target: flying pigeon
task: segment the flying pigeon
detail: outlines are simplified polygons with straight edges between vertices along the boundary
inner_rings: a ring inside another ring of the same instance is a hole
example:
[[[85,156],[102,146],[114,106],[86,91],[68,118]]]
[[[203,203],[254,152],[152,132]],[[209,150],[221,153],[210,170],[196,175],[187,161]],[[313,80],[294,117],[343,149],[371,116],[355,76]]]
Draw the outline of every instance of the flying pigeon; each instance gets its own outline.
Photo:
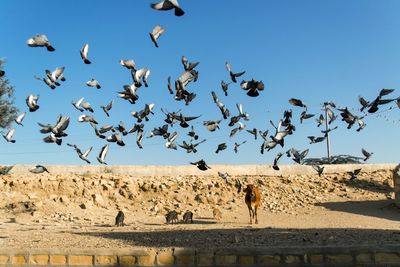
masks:
[[[222,143],[217,146],[217,150],[214,152],[217,153],[218,155],[219,151],[225,150],[227,147],[226,143]]]
[[[88,102],[82,102],[82,104],[81,104],[83,109],[92,113],[95,111],[93,110],[90,103]]]
[[[13,120],[17,123],[17,124],[23,126],[22,122],[26,114],[26,112],[21,113],[16,119]]]
[[[95,79],[93,77],[92,79],[86,82],[86,85],[90,87],[96,87],[98,89],[102,88],[101,87],[100,83]]]
[[[195,165],[199,168],[197,169],[203,170],[201,171],[205,171],[211,168],[211,166],[210,168],[202,158],[201,160],[200,160],[196,162],[190,162],[190,164]]]
[[[318,124],[317,127],[319,127],[323,124],[321,123],[324,123],[325,119],[323,115],[321,113],[319,117],[315,119]]]
[[[238,151],[239,146],[247,142],[246,140],[240,143],[235,142],[234,145],[234,149],[233,149],[236,154]]]
[[[300,107],[307,108],[305,104],[301,101],[303,100],[292,98],[288,100],[290,101],[289,102],[291,105]]]
[[[166,28],[162,28],[162,27],[158,25],[156,26],[155,26],[153,30],[149,34],[152,41],[157,48],[159,47],[157,41],[160,36],[164,33],[165,29]]]
[[[319,165],[312,165],[313,168],[318,174],[320,178],[322,174],[324,170],[324,169],[323,165],[322,167]]]
[[[53,90],[57,87],[56,86],[50,79],[51,78],[45,77],[47,78],[42,78],[38,76],[34,75],[34,77],[35,79],[43,81],[43,82]]]
[[[31,94],[32,95],[29,95],[26,99],[26,103],[28,107],[30,112],[34,112],[39,109],[40,106],[37,103],[37,102],[39,99],[39,95],[36,96]]]
[[[130,59],[125,60],[123,59],[120,60],[120,65],[121,65],[127,68],[128,69],[136,71],[134,70],[136,70],[136,66],[134,60]]]
[[[257,130],[258,129],[254,128],[251,130],[246,130],[246,131],[254,136],[255,140],[257,140],[257,134],[258,136]]]
[[[93,116],[84,114],[78,117],[78,122],[90,122],[95,124],[99,124],[98,123]]]
[[[198,140],[199,137],[194,130],[193,124],[191,127],[191,131],[188,132],[188,136],[189,136],[195,140]]]
[[[148,78],[150,74],[150,69],[146,68],[143,68],[136,71],[132,70],[131,73],[131,75],[136,87],[141,87],[142,85],[141,81],[142,82],[144,83],[145,87],[148,87]]]
[[[300,123],[302,123],[304,119],[308,119],[313,117],[314,116],[316,115],[314,114],[309,114],[305,112],[307,111],[303,111],[300,116]]]
[[[210,121],[205,121],[204,120],[203,125],[207,127],[207,129],[211,132],[216,131],[214,130],[219,129],[219,122],[220,124],[221,120],[214,121],[208,120]]]
[[[193,70],[199,63],[200,62],[189,62],[186,56],[182,56],[181,59],[182,65],[183,63],[184,69],[185,71],[189,71],[189,72]]]
[[[352,180],[356,179],[358,175],[361,171],[361,167],[360,169],[356,169],[352,171],[347,172],[347,174],[351,175],[350,181],[351,180]]]
[[[89,44],[85,44],[81,49],[80,52],[81,57],[85,64],[91,64],[91,62],[88,58],[88,56]]]
[[[366,151],[363,147],[362,149],[362,154],[363,154],[365,158],[364,157],[364,161],[366,161],[372,156],[373,152],[370,152]]]
[[[310,136],[306,137],[310,140],[310,144],[318,143],[324,141],[326,137],[327,136],[320,137]]]
[[[105,139],[109,142],[115,142],[120,146],[125,146],[125,144],[122,139],[120,135],[118,134],[113,134],[109,136]]]
[[[143,119],[145,119],[145,121],[149,121],[148,115],[149,116],[150,114],[154,114],[153,109],[155,104],[153,103],[149,104],[145,104],[145,108],[142,110],[138,112],[134,111],[131,112],[131,115],[135,118],[136,118],[138,123],[142,122]]]
[[[164,139],[167,139],[169,137],[170,133],[168,131],[168,124],[166,124],[160,127],[156,127],[152,130],[147,138],[151,138],[155,136],[163,136]]]
[[[226,119],[230,116],[230,112],[229,111],[225,106],[218,98],[215,92],[213,90],[211,93],[213,98],[214,104],[215,102],[217,106],[220,110],[224,119]]]
[[[261,81],[257,81],[253,79],[249,81],[245,81],[243,80],[240,84],[240,86],[242,89],[247,91],[247,95],[251,97],[255,97],[259,96],[259,91],[265,90],[264,89],[264,83]]]
[[[34,167],[29,169],[30,172],[35,174],[39,174],[45,172],[49,173],[48,169],[45,166],[41,165],[37,165]]]
[[[232,82],[237,83],[237,82],[236,78],[241,76],[246,72],[244,71],[236,73],[233,73],[230,65],[227,61],[225,64],[226,68],[228,71],[230,75]]]
[[[187,144],[184,140],[182,145],[178,144],[178,146],[180,146],[182,148],[186,149],[186,152],[189,153],[194,152],[192,153],[197,153],[197,151],[196,147],[200,144],[206,141],[206,139],[203,140],[195,144],[191,143]]]
[[[232,137],[239,131],[243,131],[241,130],[245,129],[246,125],[240,122],[239,123],[239,127],[235,128],[231,130],[230,137]]]
[[[274,160],[274,162],[272,168],[275,170],[280,170],[278,165],[278,161],[279,161],[283,154],[280,152],[279,152],[276,156]]]
[[[110,116],[108,112],[111,110],[113,104],[113,100],[111,101],[105,106],[100,106],[100,108],[102,108],[102,109],[106,114],[108,118]]]
[[[13,138],[13,136],[16,130],[17,129],[13,128],[9,130],[5,135],[3,133],[3,136],[7,142],[15,143],[16,142]]]
[[[181,113],[179,114],[173,113],[169,113],[173,121],[174,120],[180,121],[179,125],[183,128],[185,128],[189,127],[188,121],[194,120],[200,117],[201,116],[185,116]]]
[[[121,132],[123,136],[126,136],[128,133],[126,129],[123,121],[120,121],[117,127],[113,129],[115,133],[116,130],[120,132],[120,134]]]
[[[226,83],[222,80],[221,83],[221,87],[226,97],[227,95],[228,97],[228,88],[231,83],[232,82]]]
[[[46,47],[48,51],[52,52],[56,50],[55,49],[50,43],[46,35],[40,34],[38,34],[33,37],[28,39],[27,41],[27,45],[31,47]]]
[[[52,72],[49,70],[45,70],[45,72],[47,76],[50,80],[50,81],[54,83],[55,85],[60,86],[60,82],[59,84],[58,80],[65,81],[66,81],[64,74],[65,67],[62,67],[58,68],[58,67]]]
[[[368,108],[368,107],[370,103],[367,101],[361,96],[358,97],[359,102],[361,105],[362,106],[360,110],[361,112],[365,109]]]
[[[53,133],[50,134],[50,135],[42,139],[46,143],[56,143],[57,145],[61,145],[62,143],[62,139],[58,137]]]
[[[107,144],[103,146],[100,152],[98,157],[97,158],[97,159],[99,163],[107,165],[106,161],[105,163],[105,158],[107,154],[109,149],[109,145]]]
[[[85,111],[84,110],[81,106],[82,103],[84,99],[84,97],[80,98],[79,100],[71,102],[74,107],[81,112]]]
[[[165,144],[165,145],[167,148],[177,150],[177,146],[175,142],[178,135],[176,131],[172,133],[168,136],[167,141]]]
[[[152,8],[156,10],[162,10],[162,11],[174,9],[174,12],[175,16],[181,16],[185,13],[179,5],[177,0],[164,0],[157,3],[154,3],[150,5],[151,7]]]

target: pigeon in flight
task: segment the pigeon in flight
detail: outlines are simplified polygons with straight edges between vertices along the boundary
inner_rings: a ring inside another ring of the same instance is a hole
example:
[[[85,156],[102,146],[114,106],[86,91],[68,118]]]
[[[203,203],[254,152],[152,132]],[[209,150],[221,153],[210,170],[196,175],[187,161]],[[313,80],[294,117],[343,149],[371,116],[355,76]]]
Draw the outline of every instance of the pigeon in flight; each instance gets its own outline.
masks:
[[[64,74],[65,67],[62,67],[58,68],[58,67],[52,72],[49,70],[45,70],[45,72],[47,76],[50,80],[52,82],[57,86],[60,86],[60,84],[57,80],[66,81]]]
[[[366,161],[372,156],[373,152],[370,152],[366,151],[363,147],[362,149],[362,154],[363,154],[365,158],[364,157],[364,161]]]
[[[217,121],[211,120],[207,121],[204,121],[203,124],[207,129],[211,132],[215,131],[216,129],[220,129],[219,126],[219,122],[220,124],[221,120],[215,120]]]
[[[52,52],[56,50],[55,49],[50,43],[46,35],[40,34],[38,34],[33,37],[28,39],[27,41],[27,45],[31,47],[46,47],[48,51]]]
[[[197,168],[203,171],[207,171],[205,170],[211,169],[211,167],[207,165],[205,161],[202,158],[201,160],[194,162],[190,162],[190,164],[198,166],[197,167]]]
[[[292,98],[288,100],[290,101],[289,102],[291,105],[300,107],[307,108],[306,106],[303,102],[303,101],[299,99]]]
[[[188,132],[188,136],[189,136],[195,140],[198,140],[199,137],[194,130],[193,124],[191,127],[191,131]]]
[[[89,147],[91,148],[87,149],[83,154],[80,149],[77,148],[76,151],[78,155],[81,159],[89,164],[91,163],[87,158],[92,150],[93,147]]]
[[[16,142],[13,138],[13,136],[16,130],[17,129],[13,128],[9,130],[5,135],[3,133],[3,136],[7,142],[15,143]]]
[[[84,114],[78,117],[78,122],[90,122],[95,124],[99,124],[98,123],[93,116]]]
[[[283,154],[280,152],[276,155],[276,156],[274,160],[273,166],[272,167],[273,169],[279,171],[277,170],[281,170],[280,169],[278,165],[278,163]]]
[[[350,181],[351,180],[352,180],[356,179],[358,175],[361,171],[361,167],[360,169],[356,169],[352,171],[347,172],[347,174],[351,175]]]
[[[189,62],[186,56],[182,56],[181,59],[181,61],[184,67],[184,70],[189,72],[193,70],[200,62]]]
[[[312,165],[313,168],[318,174],[320,178],[322,174],[324,170],[324,169],[323,165],[322,167],[319,165]]]
[[[130,85],[123,85],[124,91],[122,91],[118,92],[118,96],[122,98],[123,99],[128,100],[131,104],[135,104],[139,97],[136,92],[137,92],[138,87],[136,87],[134,83]]]
[[[319,117],[315,119],[318,124],[317,127],[320,127],[325,121],[325,119],[323,115],[321,113]]]
[[[156,10],[160,10],[164,11],[174,9],[174,12],[175,16],[180,16],[184,15],[185,12],[183,10],[180,6],[177,0],[163,0],[157,3],[154,3],[150,5],[151,7],[152,8]]]
[[[93,108],[92,108],[90,103],[88,102],[82,102],[82,104],[81,104],[83,109],[92,113],[94,112]]]
[[[246,140],[240,143],[235,142],[234,145],[234,149],[233,149],[236,154],[238,151],[239,146],[240,146],[246,143],[247,141]]]
[[[326,137],[327,136],[320,137],[310,136],[306,137],[310,140],[310,144],[318,143],[324,141]]]
[[[55,143],[60,146],[62,143],[62,139],[58,137],[53,133],[50,134],[50,135],[42,139],[46,143]]]
[[[214,152],[218,154],[219,152],[225,150],[227,147],[226,143],[222,143],[217,146],[217,150]]]
[[[361,112],[365,109],[368,108],[368,107],[370,103],[361,96],[358,97],[359,102],[361,105],[362,106],[360,110]]]
[[[148,78],[150,74],[150,69],[146,68],[143,68],[135,71],[133,70],[131,71],[131,75],[136,87],[140,87],[142,86],[142,82],[144,83],[145,87],[148,87]]]
[[[197,151],[196,147],[200,144],[201,144],[207,140],[205,139],[195,144],[191,143],[189,144],[184,141],[182,145],[178,144],[178,146],[180,146],[182,148],[186,149],[186,152],[189,153],[194,152],[192,153],[197,153]]]
[[[180,121],[179,125],[183,128],[185,128],[189,127],[188,121],[194,120],[200,117],[202,115],[198,116],[184,116],[182,113],[178,114],[174,113],[170,113],[170,116],[171,114],[173,120],[175,120]]]
[[[256,128],[251,129],[253,130],[246,130],[246,131],[254,136],[255,140],[257,140],[257,137],[258,133]]]
[[[165,145],[168,149],[172,149],[177,150],[177,146],[175,142],[177,138],[178,135],[176,131],[172,133],[168,136],[167,141],[165,144]]]
[[[246,72],[244,71],[236,73],[233,73],[230,65],[227,61],[225,64],[226,68],[228,71],[230,75],[232,82],[237,83],[237,82],[236,78],[241,76]]]
[[[21,113],[16,119],[13,120],[17,123],[17,124],[23,126],[22,122],[25,116],[26,116],[26,112]]]
[[[160,36],[165,32],[165,28],[160,27],[162,26],[156,25],[158,26],[155,26],[153,30],[149,34],[152,41],[157,48],[159,47],[157,41]]]
[[[300,116],[300,123],[304,122],[303,121],[303,120],[311,118],[315,116],[315,114],[309,114],[305,112],[307,111],[303,111]]]
[[[108,112],[111,110],[113,104],[113,100],[111,101],[105,106],[100,106],[107,116],[108,117],[110,116]]]
[[[239,131],[243,131],[241,130],[245,129],[246,125],[240,122],[237,123],[239,123],[239,127],[235,128],[231,130],[230,137],[232,137]]]
[[[39,174],[45,172],[49,173],[48,169],[45,166],[41,165],[37,165],[34,167],[29,169],[30,172],[35,174]]]
[[[125,146],[125,144],[122,139],[120,135],[118,134],[113,134],[109,136],[105,139],[109,142],[115,142],[120,146]]]
[[[231,83],[232,82],[226,83],[222,80],[221,83],[221,87],[226,97],[227,95],[228,97],[228,88]]]
[[[255,97],[259,96],[259,91],[265,90],[264,89],[264,83],[261,81],[257,81],[253,79],[249,81],[245,81],[243,80],[240,84],[240,86],[242,89],[247,91],[247,95],[251,97]]]
[[[100,152],[98,157],[97,158],[97,159],[99,163],[107,165],[106,161],[105,163],[105,158],[107,154],[109,149],[109,145],[107,144],[103,146]]]
[[[43,82],[53,90],[57,87],[56,86],[48,77],[42,78],[38,76],[34,75],[34,77],[35,79],[43,81]]]
[[[142,110],[138,112],[136,111],[132,111],[131,114],[134,118],[136,118],[138,123],[142,122],[143,119],[145,119],[145,121],[149,121],[148,115],[152,114],[154,115],[153,109],[155,104],[153,103],[150,104],[145,104],[145,108]]]
[[[217,106],[220,110],[224,119],[226,119],[230,116],[230,112],[229,111],[225,106],[218,98],[215,92],[213,90],[211,93],[213,98],[214,104],[215,102]]]
[[[85,44],[81,49],[80,52],[81,57],[85,64],[91,64],[91,62],[88,58],[88,56],[89,44]]]
[[[122,66],[127,68],[128,69],[136,71],[136,66],[134,60],[130,59],[121,59],[120,61],[120,65],[122,65]]]
[[[37,103],[37,102],[39,99],[39,95],[36,96],[31,94],[32,95],[29,95],[26,99],[26,103],[28,107],[30,112],[34,112],[39,109],[40,106]]]
[[[102,88],[101,87],[100,82],[93,78],[92,79],[86,82],[86,85],[90,87],[96,87],[98,89]]]
[[[80,98],[79,100],[71,102],[74,107],[81,112],[85,111],[84,110],[81,106],[82,103],[84,99],[84,97]]]

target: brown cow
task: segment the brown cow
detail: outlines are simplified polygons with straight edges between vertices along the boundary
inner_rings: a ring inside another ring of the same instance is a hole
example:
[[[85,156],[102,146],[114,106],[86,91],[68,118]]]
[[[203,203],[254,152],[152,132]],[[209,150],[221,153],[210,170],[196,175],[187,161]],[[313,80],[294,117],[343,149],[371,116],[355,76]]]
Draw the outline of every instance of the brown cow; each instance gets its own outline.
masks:
[[[260,203],[261,199],[261,195],[259,190],[256,186],[252,184],[248,184],[245,190],[243,191],[246,193],[245,200],[249,210],[250,220],[250,224],[252,224],[252,219],[256,218],[255,219],[255,223],[258,224],[257,211],[257,209]]]

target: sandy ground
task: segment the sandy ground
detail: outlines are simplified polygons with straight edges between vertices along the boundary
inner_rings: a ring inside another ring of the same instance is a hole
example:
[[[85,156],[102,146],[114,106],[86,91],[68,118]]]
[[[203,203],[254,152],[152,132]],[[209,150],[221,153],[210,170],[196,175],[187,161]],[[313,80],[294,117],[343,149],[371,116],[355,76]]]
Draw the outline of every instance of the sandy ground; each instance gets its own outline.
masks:
[[[392,174],[387,169],[372,173],[362,173],[356,180],[350,181],[348,174],[333,174],[321,177],[314,175],[307,176],[251,177],[235,177],[228,183],[217,177],[140,177],[85,174],[66,177],[47,174],[33,176],[11,175],[1,177],[0,247],[7,248],[90,248],[175,247],[208,248],[213,247],[325,246],[398,244],[400,240],[400,211],[393,204]],[[234,178],[238,178],[244,183],[255,183],[262,191],[263,201],[259,211],[259,224],[250,225],[247,208],[244,202],[244,193],[238,193],[234,183]],[[194,224],[165,224],[165,213],[173,208],[182,214],[187,210],[194,211]],[[115,219],[118,209],[124,210],[126,227],[115,227]],[[214,218],[212,211],[216,208],[222,212],[222,219]]]

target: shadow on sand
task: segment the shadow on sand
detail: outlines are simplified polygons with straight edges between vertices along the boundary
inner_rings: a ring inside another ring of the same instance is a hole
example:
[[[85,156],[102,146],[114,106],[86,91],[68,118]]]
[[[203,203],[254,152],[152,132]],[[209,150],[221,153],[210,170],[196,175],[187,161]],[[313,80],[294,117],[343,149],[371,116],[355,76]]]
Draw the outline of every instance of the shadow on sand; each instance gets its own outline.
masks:
[[[370,201],[357,201],[335,202],[330,202],[320,203],[319,205],[331,210],[336,211],[346,212],[356,214],[381,218],[400,222],[400,209],[395,206],[393,200],[372,200]]]

